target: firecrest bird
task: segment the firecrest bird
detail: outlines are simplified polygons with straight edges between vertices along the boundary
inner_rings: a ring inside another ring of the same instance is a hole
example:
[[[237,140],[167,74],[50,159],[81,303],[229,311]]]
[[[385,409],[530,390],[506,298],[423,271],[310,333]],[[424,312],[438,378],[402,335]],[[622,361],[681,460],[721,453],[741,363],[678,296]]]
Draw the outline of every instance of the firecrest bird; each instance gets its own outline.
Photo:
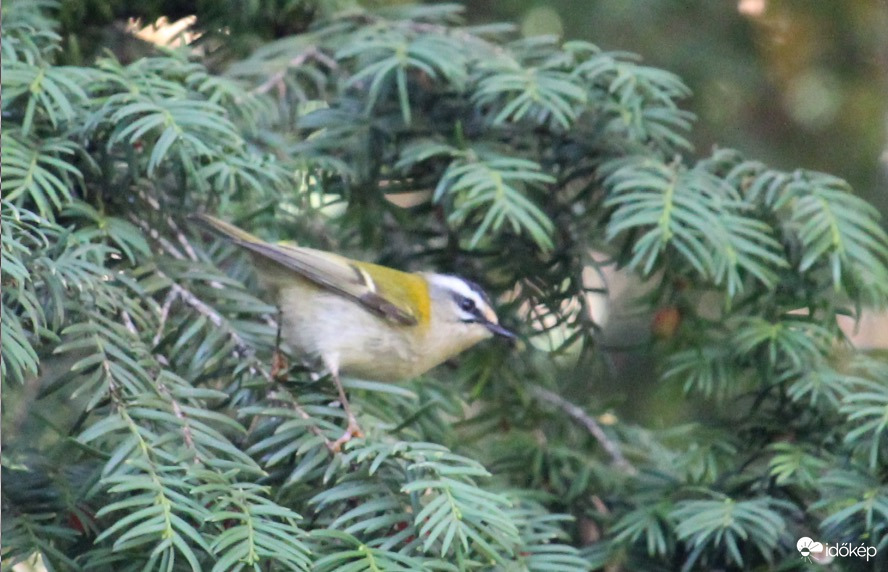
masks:
[[[353,436],[360,436],[361,432],[347,400],[339,376],[343,375],[378,381],[396,381],[415,377],[482,341],[493,336],[515,339],[515,335],[500,325],[488,297],[477,284],[456,276],[426,272],[407,273],[383,266],[349,259],[333,253],[285,244],[271,244],[222,220],[206,215],[196,215],[198,220],[250,252],[261,279],[276,297],[281,313],[281,335],[290,350],[321,362],[333,379],[348,420],[347,430],[331,447],[336,450]]]

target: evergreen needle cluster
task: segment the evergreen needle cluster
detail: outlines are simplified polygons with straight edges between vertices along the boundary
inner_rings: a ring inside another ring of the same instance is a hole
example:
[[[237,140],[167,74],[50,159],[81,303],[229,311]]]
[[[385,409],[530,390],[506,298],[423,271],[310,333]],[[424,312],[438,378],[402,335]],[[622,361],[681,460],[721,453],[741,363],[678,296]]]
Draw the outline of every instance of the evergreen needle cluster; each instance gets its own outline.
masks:
[[[192,43],[186,48],[102,45],[115,17],[178,15],[172,1],[137,7],[48,0],[9,0],[2,5],[2,180],[3,570],[38,555],[50,570],[494,570],[573,571],[615,565],[630,569],[734,569],[795,564],[797,537],[888,546],[888,363],[846,347],[835,317],[888,302],[888,240],[875,211],[836,177],[807,171],[781,172],[724,148],[699,159],[687,141],[693,118],[679,106],[689,92],[678,77],[629,55],[547,37],[522,39],[508,26],[467,27],[453,5],[338,10],[325,3],[263,1],[198,3]],[[262,296],[247,258],[190,226],[186,214],[199,210],[218,214],[269,239],[284,239],[406,269],[452,271],[476,279],[497,296],[507,323],[533,342],[514,352],[491,344],[410,383],[395,385],[345,380],[367,435],[333,456],[324,444],[341,433],[344,419],[330,383],[292,357],[288,372],[271,371],[277,312]],[[656,374],[710,409],[705,422],[660,430],[604,417],[609,356],[588,308],[589,272],[613,264],[654,283],[645,304],[681,307],[683,323],[656,356]]]

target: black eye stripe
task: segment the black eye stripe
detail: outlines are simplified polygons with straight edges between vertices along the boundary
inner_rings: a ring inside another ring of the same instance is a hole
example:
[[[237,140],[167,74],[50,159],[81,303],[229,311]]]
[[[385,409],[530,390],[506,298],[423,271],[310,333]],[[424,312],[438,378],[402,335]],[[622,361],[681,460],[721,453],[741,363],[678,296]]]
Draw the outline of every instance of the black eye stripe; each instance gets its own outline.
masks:
[[[468,323],[482,321],[484,320],[481,311],[476,304],[471,298],[454,293],[453,297],[455,302],[461,311],[469,314],[472,318],[462,318],[462,321]]]
[[[446,275],[461,282],[466,286],[482,300],[484,304],[491,306],[492,304],[490,298],[481,286],[477,283],[468,279],[453,275]],[[459,295],[454,292],[454,297]]]
[[[490,304],[490,300],[486,292],[482,289],[480,285],[472,281],[463,279],[464,283],[483,300],[489,305]]]

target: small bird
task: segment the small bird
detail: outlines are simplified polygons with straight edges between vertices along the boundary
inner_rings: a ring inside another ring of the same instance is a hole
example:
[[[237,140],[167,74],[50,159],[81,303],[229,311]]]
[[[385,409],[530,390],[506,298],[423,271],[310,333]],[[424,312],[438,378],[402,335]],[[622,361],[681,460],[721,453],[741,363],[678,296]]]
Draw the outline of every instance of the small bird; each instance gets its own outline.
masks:
[[[489,298],[477,284],[457,276],[427,272],[410,273],[375,264],[349,259],[333,253],[281,243],[272,244],[215,217],[201,214],[196,219],[250,252],[259,275],[265,285],[276,297],[281,314],[281,333],[287,348],[312,360],[319,360],[332,377],[348,420],[347,431],[330,447],[335,450],[354,436],[362,435],[338,376],[343,375],[369,380],[396,381],[416,377],[492,335],[515,340],[515,335],[500,325]]]

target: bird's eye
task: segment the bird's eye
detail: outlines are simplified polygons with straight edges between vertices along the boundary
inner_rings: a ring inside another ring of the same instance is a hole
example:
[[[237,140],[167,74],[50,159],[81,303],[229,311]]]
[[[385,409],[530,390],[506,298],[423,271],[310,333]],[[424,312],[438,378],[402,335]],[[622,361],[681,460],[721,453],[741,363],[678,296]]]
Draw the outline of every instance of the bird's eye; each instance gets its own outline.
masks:
[[[472,312],[476,309],[475,304],[470,298],[461,297],[458,301],[459,308],[466,312]]]

